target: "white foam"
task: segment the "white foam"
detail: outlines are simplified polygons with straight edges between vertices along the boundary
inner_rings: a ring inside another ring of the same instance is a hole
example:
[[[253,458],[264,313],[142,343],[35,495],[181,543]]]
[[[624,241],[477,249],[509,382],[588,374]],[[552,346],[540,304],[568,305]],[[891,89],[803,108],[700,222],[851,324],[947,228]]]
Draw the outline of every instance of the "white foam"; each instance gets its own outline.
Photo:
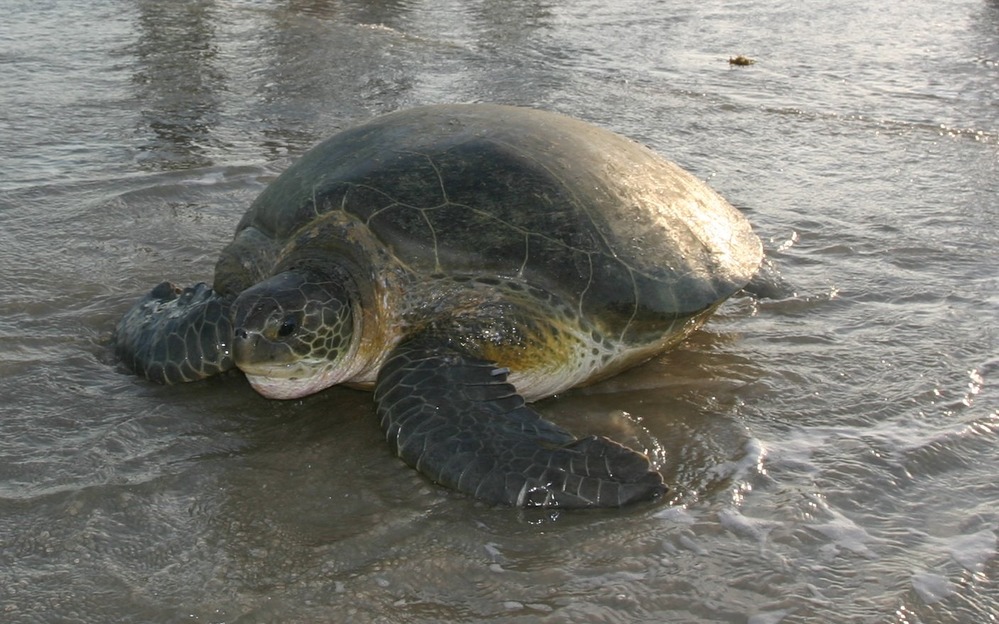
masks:
[[[957,536],[949,540],[947,546],[952,559],[967,570],[973,572],[980,572],[984,568],[986,561],[996,555],[997,545],[996,533],[991,529],[986,529],[975,533]]]
[[[653,517],[665,520],[678,524],[687,525],[691,525],[696,522],[696,518],[686,509],[682,507],[667,507],[667,508],[655,513]]]
[[[743,455],[739,458],[732,461],[720,463],[708,470],[708,473],[722,479],[731,479],[735,481],[740,481],[745,479],[747,475],[756,472],[763,473],[762,463],[766,454],[766,450],[761,441],[755,438],[748,438],[743,446]]]
[[[832,509],[826,509],[826,512],[832,516],[831,520],[822,524],[810,525],[810,528],[818,532],[833,541],[835,549],[831,554],[838,554],[838,549],[845,549],[853,553],[869,559],[876,559],[877,555],[865,544],[874,540],[868,532],[846,516]]]
[[[762,548],[769,534],[774,528],[782,526],[780,522],[748,517],[731,508],[720,511],[718,515],[721,525],[734,534],[749,538],[759,542]]]
[[[934,604],[943,600],[955,593],[953,586],[946,578],[941,575],[926,571],[920,571],[913,574],[911,578],[912,586],[914,590],[926,604]]]
[[[747,624],[776,624],[785,618],[791,611],[786,609],[782,610],[758,613],[751,616],[747,619]]]

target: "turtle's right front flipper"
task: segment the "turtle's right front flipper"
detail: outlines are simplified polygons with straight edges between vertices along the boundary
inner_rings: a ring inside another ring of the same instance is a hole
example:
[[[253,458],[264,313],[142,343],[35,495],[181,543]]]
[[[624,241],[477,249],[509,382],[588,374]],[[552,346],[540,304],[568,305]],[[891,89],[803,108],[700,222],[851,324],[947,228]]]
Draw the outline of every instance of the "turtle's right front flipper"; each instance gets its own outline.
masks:
[[[233,331],[230,315],[231,301],[220,296],[204,282],[182,290],[164,281],[133,306],[123,317],[116,328],[115,347],[117,355],[135,372],[157,382],[171,384],[196,380],[220,373],[234,366],[231,353]]]
[[[538,415],[506,380],[507,372],[490,362],[469,355],[452,346],[435,341],[431,336],[422,336],[399,345],[392,353],[379,375],[375,390],[378,414],[390,443],[403,460],[436,482],[490,502],[525,507],[613,507],[659,497],[666,491],[661,475],[653,470],[645,456],[603,437],[578,438]]]

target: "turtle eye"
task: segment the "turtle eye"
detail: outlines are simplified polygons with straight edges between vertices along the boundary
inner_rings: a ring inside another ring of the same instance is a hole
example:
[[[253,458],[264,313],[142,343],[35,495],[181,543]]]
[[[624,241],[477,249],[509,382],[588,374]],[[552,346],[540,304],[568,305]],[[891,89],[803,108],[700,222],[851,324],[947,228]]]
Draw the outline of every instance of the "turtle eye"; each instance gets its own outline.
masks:
[[[292,334],[296,330],[298,325],[297,320],[294,315],[289,315],[283,319],[277,333],[278,337],[286,337]]]

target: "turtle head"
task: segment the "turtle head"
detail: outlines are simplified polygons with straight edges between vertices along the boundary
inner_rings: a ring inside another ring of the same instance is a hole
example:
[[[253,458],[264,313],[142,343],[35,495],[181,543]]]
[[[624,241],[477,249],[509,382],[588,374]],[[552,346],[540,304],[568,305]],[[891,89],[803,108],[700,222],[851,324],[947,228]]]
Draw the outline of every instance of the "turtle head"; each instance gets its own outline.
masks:
[[[351,373],[350,358],[355,342],[353,303],[348,284],[343,277],[309,269],[292,269],[275,275],[242,292],[233,304],[233,354],[235,363],[246,375],[252,386],[264,396],[285,399],[302,397],[347,379]]]

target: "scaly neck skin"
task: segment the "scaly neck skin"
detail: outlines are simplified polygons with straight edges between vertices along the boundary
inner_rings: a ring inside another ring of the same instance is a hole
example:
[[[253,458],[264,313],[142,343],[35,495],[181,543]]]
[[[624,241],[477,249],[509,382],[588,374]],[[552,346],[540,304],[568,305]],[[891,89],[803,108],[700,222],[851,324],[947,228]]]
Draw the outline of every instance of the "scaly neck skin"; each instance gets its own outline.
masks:
[[[234,333],[233,353],[235,362],[258,392],[270,398],[298,398],[351,379],[363,365],[356,356],[360,332],[357,296],[349,277],[342,271],[300,267],[283,271],[247,289],[235,300],[233,317]]]

